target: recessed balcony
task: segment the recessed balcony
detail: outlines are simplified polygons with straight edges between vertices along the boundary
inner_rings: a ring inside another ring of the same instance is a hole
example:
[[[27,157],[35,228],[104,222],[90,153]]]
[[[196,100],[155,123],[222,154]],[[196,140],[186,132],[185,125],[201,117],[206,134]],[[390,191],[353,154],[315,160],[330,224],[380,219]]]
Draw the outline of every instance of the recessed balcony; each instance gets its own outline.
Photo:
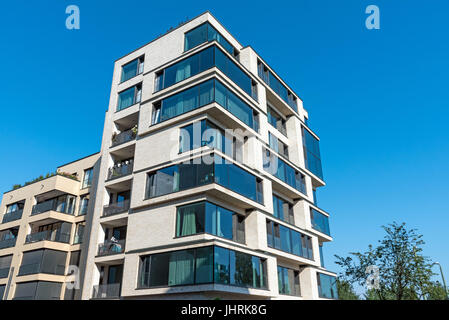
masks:
[[[65,195],[55,198],[51,199],[40,202],[33,206],[31,215],[33,216],[50,211],[54,211],[71,215],[75,214],[74,213],[75,201],[75,197],[70,195]]]
[[[108,173],[107,180],[110,180],[115,179],[129,175],[133,172],[133,159],[131,159],[115,164],[113,167],[109,168]]]
[[[102,217],[106,217],[118,214],[123,213],[129,210],[130,206],[130,199],[114,203],[104,206]]]
[[[22,218],[23,210],[21,209],[22,210],[12,211],[14,212],[5,213],[3,217],[2,223],[6,223],[18,220]]]
[[[104,256],[118,254],[123,253],[125,250],[125,240],[118,240],[114,241],[112,240],[108,240],[98,246],[98,252],[97,256]]]
[[[92,298],[95,299],[118,299],[120,296],[121,283],[112,283],[110,284],[94,285],[93,288],[93,294]]]
[[[136,139],[137,133],[137,128],[133,128],[113,135],[112,138],[111,148],[125,143]]]
[[[45,231],[37,232],[29,234],[26,237],[26,243],[33,243],[43,241],[49,241],[65,243],[69,243],[70,239],[70,235],[69,233],[65,233],[60,230],[47,230]]]

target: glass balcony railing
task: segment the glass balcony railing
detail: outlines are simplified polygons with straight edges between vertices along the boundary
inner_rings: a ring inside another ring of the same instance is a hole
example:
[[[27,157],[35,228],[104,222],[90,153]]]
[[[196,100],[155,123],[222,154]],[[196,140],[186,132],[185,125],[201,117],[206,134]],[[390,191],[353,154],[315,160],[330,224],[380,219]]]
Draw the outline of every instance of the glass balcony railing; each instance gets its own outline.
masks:
[[[56,211],[62,213],[70,214],[73,215],[74,211],[74,197],[72,198],[71,196],[70,201],[64,201],[62,202],[55,199],[48,200],[37,204],[33,206],[31,215],[35,215],[50,211]]]
[[[101,216],[105,217],[110,216],[128,211],[130,207],[130,200],[125,200],[123,201],[122,201],[114,203],[104,206],[103,215]]]
[[[132,173],[133,169],[133,162],[131,161],[127,163],[122,163],[111,168],[109,168],[108,175],[108,180],[114,179],[128,175]]]
[[[10,212],[5,214],[3,217],[2,223],[7,223],[9,222],[18,220],[22,218],[22,216],[23,210],[18,210],[16,211]]]
[[[120,283],[111,283],[113,284],[95,285],[93,288],[93,298],[96,299],[109,299],[118,298],[120,297],[120,293],[121,285]]]
[[[59,230],[48,230],[44,231],[35,233],[32,233],[26,236],[26,243],[32,243],[42,241],[49,241],[65,243],[69,243],[70,239],[70,234],[66,233],[63,233]]]
[[[102,256],[116,254],[123,253],[125,249],[125,240],[121,240],[117,241],[105,241],[104,243],[100,244],[99,243],[98,252],[98,256]]]
[[[41,262],[38,263],[28,264],[20,266],[18,275],[22,276],[23,275],[27,275],[41,273],[60,275],[63,275],[65,272],[65,265],[57,264],[53,266],[50,269],[47,265],[46,270],[43,269],[43,266]]]
[[[135,129],[131,129],[122,132],[112,137],[112,147],[131,141],[135,139],[136,137],[137,132]]]
[[[0,249],[11,248],[9,247],[14,247],[16,243],[16,238],[11,238],[9,239],[1,240],[0,243]]]

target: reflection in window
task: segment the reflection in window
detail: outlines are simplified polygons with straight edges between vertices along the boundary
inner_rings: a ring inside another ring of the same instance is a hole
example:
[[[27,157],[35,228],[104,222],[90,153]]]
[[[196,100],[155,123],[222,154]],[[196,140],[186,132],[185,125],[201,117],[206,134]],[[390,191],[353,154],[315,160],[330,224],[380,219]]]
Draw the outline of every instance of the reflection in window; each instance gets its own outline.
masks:
[[[330,236],[329,220],[328,216],[327,216],[312,208],[310,208],[310,215],[312,226],[315,230],[317,230],[325,234]]]
[[[282,294],[287,295],[300,296],[300,288],[299,275],[299,271],[294,270],[279,266],[277,267],[278,275],[278,281],[279,293]]]
[[[130,62],[121,67],[123,68],[122,69],[121,82],[123,82],[132,78],[139,74],[143,73],[144,60],[144,56],[141,57]]]
[[[187,51],[205,42],[217,41],[221,45],[225,48],[226,51],[235,56],[238,55],[238,51],[213,27],[209,23],[205,23],[187,32],[185,35],[184,51]]]
[[[82,184],[82,189],[89,187],[92,185],[93,173],[93,168],[91,168],[84,171],[83,183]]]
[[[134,86],[119,93],[117,109],[117,111],[120,111],[140,102],[141,100],[142,84],[137,84],[139,85]]]
[[[320,154],[319,141],[306,129],[302,126],[302,132],[303,144],[305,163],[306,168],[309,170],[321,179],[323,179],[323,175]]]
[[[322,298],[334,299],[338,299],[338,294],[336,281],[336,277],[321,273],[317,273],[317,277],[319,296]]]

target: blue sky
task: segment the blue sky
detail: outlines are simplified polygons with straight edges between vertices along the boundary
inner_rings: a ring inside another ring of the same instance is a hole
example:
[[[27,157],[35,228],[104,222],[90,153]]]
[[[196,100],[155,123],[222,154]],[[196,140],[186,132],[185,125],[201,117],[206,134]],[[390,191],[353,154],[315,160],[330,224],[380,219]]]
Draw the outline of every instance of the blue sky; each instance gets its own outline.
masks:
[[[209,9],[243,45],[251,45],[301,97],[309,114],[309,124],[321,138],[321,150],[326,186],[318,191],[319,206],[332,213],[331,228],[335,241],[325,247],[326,266],[331,270],[340,271],[333,263],[333,254],[345,255],[349,252],[365,250],[370,243],[374,244],[383,234],[380,226],[395,221],[404,221],[424,234],[426,255],[442,263],[445,271],[449,272],[447,231],[449,226],[448,194],[449,134],[447,119],[449,115],[449,47],[447,18],[449,3],[444,0],[426,2],[405,0],[389,1],[371,0],[338,1],[309,0],[265,2],[223,1],[38,1],[19,1],[0,3],[2,49],[0,53],[2,74],[0,78],[2,121],[0,128],[1,157],[0,192],[10,190],[13,184],[24,182],[51,171],[57,166],[92,153],[99,151],[105,112],[108,105],[114,60],[148,42],[172,27]],[[65,29],[65,7],[71,4],[79,5],[81,13],[81,30]],[[365,25],[365,9],[370,3],[380,7],[380,30],[366,30]]]

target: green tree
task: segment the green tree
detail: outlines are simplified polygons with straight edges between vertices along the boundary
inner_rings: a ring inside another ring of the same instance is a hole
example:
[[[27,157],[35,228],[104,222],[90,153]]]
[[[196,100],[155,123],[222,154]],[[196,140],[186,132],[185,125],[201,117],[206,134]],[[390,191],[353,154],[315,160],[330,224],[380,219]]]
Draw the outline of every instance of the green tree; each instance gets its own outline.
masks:
[[[337,287],[339,300],[358,300],[360,299],[358,295],[355,292],[352,285],[349,281],[337,279]]]
[[[382,227],[386,233],[384,237],[379,243],[377,247],[369,246],[367,252],[353,252],[347,257],[335,256],[337,259],[336,264],[340,265],[344,270],[340,276],[342,280],[365,287],[368,276],[366,272],[368,266],[377,266],[379,271],[378,283],[371,283],[376,284],[375,288],[367,289],[364,294],[366,299],[375,300],[413,300],[424,299],[429,296],[431,287],[434,290],[431,279],[434,274],[431,269],[432,263],[430,259],[422,254],[424,242],[422,239],[422,235],[418,234],[416,229],[407,229],[404,223],[400,224],[394,223]]]

